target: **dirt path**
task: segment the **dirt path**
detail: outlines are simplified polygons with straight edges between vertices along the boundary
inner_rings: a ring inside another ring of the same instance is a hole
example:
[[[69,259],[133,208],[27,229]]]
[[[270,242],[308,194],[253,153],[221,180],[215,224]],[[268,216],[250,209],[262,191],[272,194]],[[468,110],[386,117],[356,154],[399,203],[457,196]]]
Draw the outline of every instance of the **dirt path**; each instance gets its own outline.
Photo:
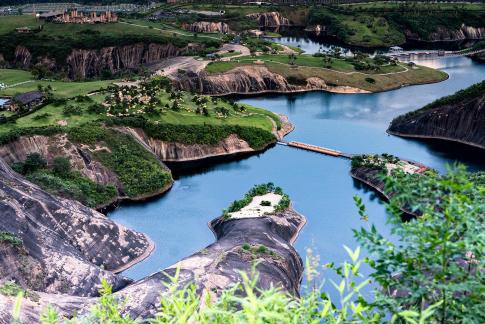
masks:
[[[199,73],[200,71],[204,70],[207,65],[210,61],[204,60],[197,60],[192,57],[187,57],[181,56],[177,57],[169,58],[157,64],[153,65],[152,69],[156,70],[155,74],[161,76],[165,76],[174,78],[177,77],[179,70],[190,71],[195,73]]]

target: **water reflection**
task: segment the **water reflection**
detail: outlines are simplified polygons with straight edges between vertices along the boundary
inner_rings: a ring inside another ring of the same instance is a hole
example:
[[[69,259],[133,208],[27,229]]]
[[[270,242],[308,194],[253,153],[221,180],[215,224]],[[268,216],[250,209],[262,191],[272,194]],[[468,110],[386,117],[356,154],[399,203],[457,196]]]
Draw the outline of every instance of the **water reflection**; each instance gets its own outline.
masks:
[[[208,221],[220,215],[221,211],[232,201],[239,198],[254,184],[271,181],[283,187],[292,198],[295,209],[305,215],[308,221],[295,245],[301,255],[305,255],[307,247],[312,247],[320,255],[322,263],[333,261],[338,263],[344,260],[345,253],[341,245],[356,246],[351,229],[373,224],[386,235],[390,236],[386,220],[387,216],[383,203],[374,192],[354,181],[348,174],[350,164],[348,160],[329,157],[277,145],[262,154],[187,171],[178,172],[176,181],[171,191],[162,197],[142,204],[124,205],[109,214],[112,219],[149,235],[155,242],[157,247],[152,256],[125,272],[128,277],[140,278],[165,267],[213,242],[214,238],[207,226]],[[444,95],[449,95],[485,78],[485,67],[464,57],[418,62],[430,66],[441,68],[451,76],[442,83],[408,87],[388,92],[372,94],[350,95],[315,92],[303,94],[275,95],[240,99],[244,102],[288,115],[297,128],[287,138],[325,146],[351,153],[379,153],[386,152],[421,162],[442,172],[446,170],[446,164],[458,161],[465,163],[473,170],[485,169],[484,153],[458,145],[445,144],[441,142],[409,140],[387,135],[386,130],[390,121],[398,115],[418,108]],[[370,217],[370,223],[363,223],[357,214],[352,198],[356,194],[362,196]],[[302,40],[290,39],[294,44],[299,43],[302,47],[315,48],[321,45]]]

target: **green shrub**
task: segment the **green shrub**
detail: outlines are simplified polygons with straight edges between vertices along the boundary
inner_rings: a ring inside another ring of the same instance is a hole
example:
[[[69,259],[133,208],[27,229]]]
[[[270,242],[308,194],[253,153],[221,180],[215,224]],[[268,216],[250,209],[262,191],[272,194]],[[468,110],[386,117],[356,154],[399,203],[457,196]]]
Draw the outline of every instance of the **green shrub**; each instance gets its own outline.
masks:
[[[275,206],[275,212],[280,212],[284,210],[289,207],[290,201],[289,196],[283,193],[283,190],[279,187],[275,187],[273,183],[268,183],[264,184],[256,185],[248,191],[242,199],[233,201],[228,208],[223,210],[223,214],[227,220],[229,217],[229,213],[237,212],[249,204],[255,196],[260,196],[272,192],[279,195],[283,195],[281,199],[277,206]],[[263,205],[263,201],[261,204]]]
[[[44,114],[39,114],[32,117],[32,120],[43,120],[48,118],[53,115],[49,114],[51,113],[42,113]]]
[[[31,153],[27,155],[26,159],[21,166],[21,172],[19,173],[26,174],[32,173],[42,168],[46,167],[47,163],[43,157],[38,153]]]
[[[79,143],[85,144],[92,145],[99,141],[100,141],[104,138],[106,134],[106,130],[98,125],[94,124],[87,124],[69,129],[68,134],[69,140]]]
[[[26,291],[23,289],[17,284],[12,280],[8,281],[7,281],[0,285],[0,294],[4,295],[5,296],[16,296],[20,294],[18,293],[23,293]]]
[[[99,151],[95,153],[95,157],[101,161],[106,166],[113,170],[117,175],[122,184],[126,195],[130,197],[152,194],[160,190],[170,183],[171,179],[169,171],[148,151],[134,140],[131,136],[109,129],[104,132],[102,140],[108,147],[111,151]]]
[[[69,159],[61,156],[60,156],[53,158],[53,163],[52,167],[54,174],[55,174],[61,177],[66,177],[70,174],[71,170],[71,165]]]
[[[83,111],[82,107],[79,106],[67,105],[63,108],[63,114],[66,116],[78,115],[82,115]]]
[[[49,170],[44,169],[28,175],[27,179],[43,188],[45,190],[53,194],[66,198],[76,200],[89,207],[94,208],[113,201],[118,194],[116,188],[112,185],[105,186],[97,183],[75,171],[72,171],[67,174],[60,175]]]
[[[215,145],[232,134],[236,135],[247,142],[253,149],[260,149],[276,140],[274,136],[271,132],[255,127],[244,127],[236,125],[211,125],[207,124],[201,125],[186,125],[161,123],[157,124],[153,123],[142,117],[114,117],[106,121],[106,125],[121,125],[143,129],[147,135],[153,138],[169,142],[175,142],[187,144],[204,144]]]
[[[264,200],[262,201],[261,201],[260,205],[263,206],[271,206],[271,202],[269,201]]]
[[[367,82],[373,84],[376,82],[375,79],[368,77],[366,77],[365,80]]]
[[[4,243],[8,243],[15,247],[19,247],[23,245],[23,241],[19,238],[13,233],[4,231],[0,232],[0,242]]]

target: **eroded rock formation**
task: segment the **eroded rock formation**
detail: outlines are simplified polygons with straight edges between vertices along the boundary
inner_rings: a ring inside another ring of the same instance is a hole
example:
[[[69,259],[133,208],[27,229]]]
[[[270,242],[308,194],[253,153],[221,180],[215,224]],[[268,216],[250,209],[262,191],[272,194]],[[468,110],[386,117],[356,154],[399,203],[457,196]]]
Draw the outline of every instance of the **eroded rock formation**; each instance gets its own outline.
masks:
[[[252,65],[237,67],[224,73],[216,74],[209,74],[205,72],[187,74],[173,81],[176,87],[182,90],[191,91],[205,94],[214,95],[242,94],[263,93],[275,93],[300,92],[318,90],[325,90],[331,92],[342,92],[363,93],[368,92],[363,90],[349,87],[340,87],[327,85],[324,80],[317,77],[311,77],[305,80],[303,85],[291,84],[286,78],[279,74],[272,72],[265,66]]]
[[[409,30],[405,30],[405,35],[408,40],[412,40],[432,42],[441,41],[453,41],[474,40],[485,39],[485,27],[478,27],[466,26],[464,23],[459,29],[455,30],[450,30],[439,26],[424,39],[417,34]]]
[[[237,135],[233,134],[226,138],[216,145],[202,144],[187,144],[172,142],[167,142],[148,137],[143,130],[124,127],[118,129],[131,135],[147,148],[160,158],[163,162],[182,162],[199,160],[213,157],[255,152],[255,150],[251,148],[247,142],[237,137]]]
[[[275,28],[282,26],[289,26],[291,25],[289,19],[284,17],[278,12],[267,12],[263,13],[258,13],[248,14],[247,17],[257,20],[258,23],[260,27]]]
[[[290,207],[284,211],[252,217],[228,219],[223,216],[214,220],[208,224],[216,237],[216,242],[170,267],[134,283],[118,291],[115,295],[121,302],[122,313],[128,314],[133,318],[144,319],[152,317],[157,311],[161,294],[166,292],[167,288],[163,283],[168,281],[166,274],[174,275],[176,268],[180,269],[178,286],[182,287],[193,281],[201,298],[205,298],[206,294],[216,297],[224,290],[241,281],[240,271],[250,272],[254,263],[257,262],[258,280],[256,285],[261,288],[278,287],[294,295],[298,295],[303,268],[303,262],[292,245],[305,223],[305,218]],[[26,299],[22,302],[21,319],[26,322],[37,322],[42,309],[47,305],[52,305],[63,315],[68,317],[75,313],[83,315],[96,300],[96,297],[81,297],[69,295],[60,295],[53,293],[38,293],[37,300]],[[14,298],[0,295],[0,322],[9,322],[11,318],[11,310],[14,304]],[[123,239],[131,244],[129,233],[136,233],[125,229]],[[10,179],[16,182],[20,180],[10,171]],[[264,246],[264,251],[256,250],[259,246]],[[122,242],[122,238],[116,237],[116,242]],[[125,257],[115,254],[121,259],[127,259]],[[88,211],[88,215],[92,215],[93,211]],[[113,224],[114,229],[120,227]],[[250,246],[250,250],[243,246]],[[48,199],[53,198],[47,195]]]
[[[70,79],[85,79],[102,76],[109,73],[115,74],[121,71],[138,68],[142,65],[147,65],[159,62],[166,58],[181,55],[189,50],[193,50],[195,45],[191,45],[184,48],[178,48],[171,43],[163,44],[151,43],[147,44],[143,43],[137,43],[123,46],[117,46],[103,47],[99,49],[73,49],[66,58],[66,64],[62,66],[58,66],[53,58],[49,57],[33,57],[28,48],[20,45],[16,47],[13,63],[24,68],[28,68],[34,64],[42,64],[53,71],[65,71]]]
[[[478,95],[465,98],[458,103],[446,104],[438,106],[433,108],[422,110],[396,118],[391,124],[388,130],[389,134],[406,137],[442,139],[463,143],[485,149],[485,92],[481,91]]]
[[[165,58],[181,55],[182,50],[170,43],[162,45],[153,43],[149,44],[138,43],[138,44],[129,45],[117,47],[106,47],[98,50],[88,49],[74,49],[68,56],[66,60],[69,77],[75,79],[84,79],[99,76],[104,72],[107,71],[113,74],[123,70],[138,68],[141,64],[150,64],[158,62]]]
[[[97,296],[101,280],[104,277],[117,291],[131,281],[115,273],[145,258],[153,248],[152,242],[145,235],[116,224],[103,215],[76,202],[53,196],[27,181],[11,170],[5,161],[0,158],[0,214],[2,218],[0,225],[0,231],[12,233],[23,242],[19,245],[6,241],[0,242],[0,280],[14,280],[23,287],[37,291],[55,294],[67,294],[75,296]]]
[[[30,153],[39,153],[46,160],[48,164],[52,163],[55,157],[60,156],[68,158],[73,168],[80,172],[85,176],[98,183],[105,185],[110,184],[114,184],[118,189],[122,189],[121,183],[118,179],[116,174],[102,164],[93,157],[93,153],[88,146],[70,142],[66,134],[58,134],[51,136],[43,136],[39,135],[29,136],[23,136],[11,142],[0,147],[0,157],[10,165],[19,162],[23,162]]]
[[[182,28],[189,31],[194,32],[201,33],[212,33],[216,32],[221,33],[229,33],[230,31],[229,25],[223,22],[215,22],[199,21],[191,24],[186,23],[182,24]]]

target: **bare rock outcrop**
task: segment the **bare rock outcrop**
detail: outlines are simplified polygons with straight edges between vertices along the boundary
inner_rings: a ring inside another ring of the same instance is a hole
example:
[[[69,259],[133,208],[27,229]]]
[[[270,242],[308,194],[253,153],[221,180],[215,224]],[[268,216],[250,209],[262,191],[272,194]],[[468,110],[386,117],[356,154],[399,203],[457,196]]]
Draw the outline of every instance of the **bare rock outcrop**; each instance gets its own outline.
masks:
[[[284,76],[270,71],[267,67],[260,65],[249,65],[237,67],[227,72],[216,74],[210,74],[206,72],[192,73],[179,77],[174,80],[175,87],[182,90],[191,91],[211,95],[247,94],[268,93],[284,93],[323,90],[331,92],[344,93],[366,93],[367,91],[350,87],[344,87],[327,85],[324,80],[317,77],[312,77],[305,79],[303,83],[291,84]]]
[[[131,281],[114,273],[145,258],[153,248],[153,244],[145,235],[116,224],[103,215],[76,202],[50,195],[12,171],[4,160],[0,158],[0,213],[2,217],[0,224],[0,231],[11,233],[21,240],[21,245],[6,241],[0,242],[0,280],[14,280],[25,288],[53,294],[67,294],[75,296],[96,296],[103,277],[117,290],[127,285]]]
[[[485,27],[478,27],[466,26],[464,23],[460,28],[456,30],[452,30],[439,26],[425,38],[420,37],[417,33],[407,30],[405,32],[406,38],[409,40],[422,41],[428,42],[451,41],[476,40],[485,39]]]
[[[132,136],[157,156],[164,162],[182,162],[206,159],[212,157],[223,156],[254,152],[247,142],[239,138],[237,135],[233,134],[224,139],[219,143],[215,145],[203,144],[186,144],[174,142],[167,142],[152,138],[146,135],[142,129],[137,129],[125,127],[118,129]]]
[[[103,185],[114,184],[121,190],[121,185],[115,173],[93,158],[92,151],[86,146],[69,141],[66,134],[59,134],[51,136],[43,136],[39,135],[29,136],[23,136],[11,142],[0,147],[0,157],[10,165],[19,162],[23,162],[30,153],[40,153],[46,160],[48,164],[52,163],[55,157],[60,156],[68,158],[73,168],[92,180]]]
[[[32,56],[30,52],[26,47],[20,45],[16,47],[14,54],[14,64],[15,64],[22,67],[26,67],[30,66],[32,58]]]
[[[446,104],[436,106],[432,108],[419,110],[413,113],[401,116],[395,119],[391,124],[387,131],[391,134],[404,137],[417,138],[429,138],[453,141],[485,149],[485,92],[482,90],[476,95],[467,97],[457,102]],[[485,89],[485,83],[482,82],[481,89]]]
[[[265,12],[263,13],[258,13],[248,14],[247,17],[253,19],[257,20],[258,23],[260,27],[275,28],[282,26],[291,26],[290,22],[288,18],[284,17],[278,12]]]
[[[212,33],[216,32],[221,33],[229,33],[230,31],[229,25],[223,22],[215,22],[200,21],[190,24],[186,23],[182,24],[182,28],[189,31],[199,33]]]
[[[298,296],[303,269],[303,262],[292,245],[306,221],[304,217],[296,212],[291,207],[281,212],[259,216],[230,219],[221,216],[208,224],[218,240],[213,244],[165,269],[127,286],[114,294],[117,298],[124,301],[121,305],[123,313],[137,319],[146,319],[154,316],[158,310],[160,298],[168,289],[163,283],[168,281],[167,274],[173,276],[177,268],[180,269],[178,285],[182,287],[193,282],[199,295],[203,298],[209,294],[216,298],[222,291],[241,281],[240,271],[250,272],[255,261],[257,261],[258,280],[255,286],[262,288],[278,287],[291,294]],[[37,322],[41,310],[47,305],[53,305],[62,315],[69,316],[75,313],[83,315],[97,299],[93,297],[60,296],[56,294],[38,293],[38,302],[27,299],[22,302],[21,319],[26,322]],[[14,298],[0,295],[0,321],[9,322],[14,302]],[[244,246],[254,249],[264,245],[264,252],[249,252]]]
[[[150,44],[138,43],[137,44],[115,47],[116,46],[102,48],[98,50],[92,49],[74,49],[68,56],[66,60],[69,77],[75,79],[83,79],[95,77],[101,75],[104,71],[108,71],[113,74],[123,70],[139,68],[142,64],[152,64],[160,61],[165,58],[181,55],[183,50],[176,47],[170,43],[161,45],[153,43]]]

